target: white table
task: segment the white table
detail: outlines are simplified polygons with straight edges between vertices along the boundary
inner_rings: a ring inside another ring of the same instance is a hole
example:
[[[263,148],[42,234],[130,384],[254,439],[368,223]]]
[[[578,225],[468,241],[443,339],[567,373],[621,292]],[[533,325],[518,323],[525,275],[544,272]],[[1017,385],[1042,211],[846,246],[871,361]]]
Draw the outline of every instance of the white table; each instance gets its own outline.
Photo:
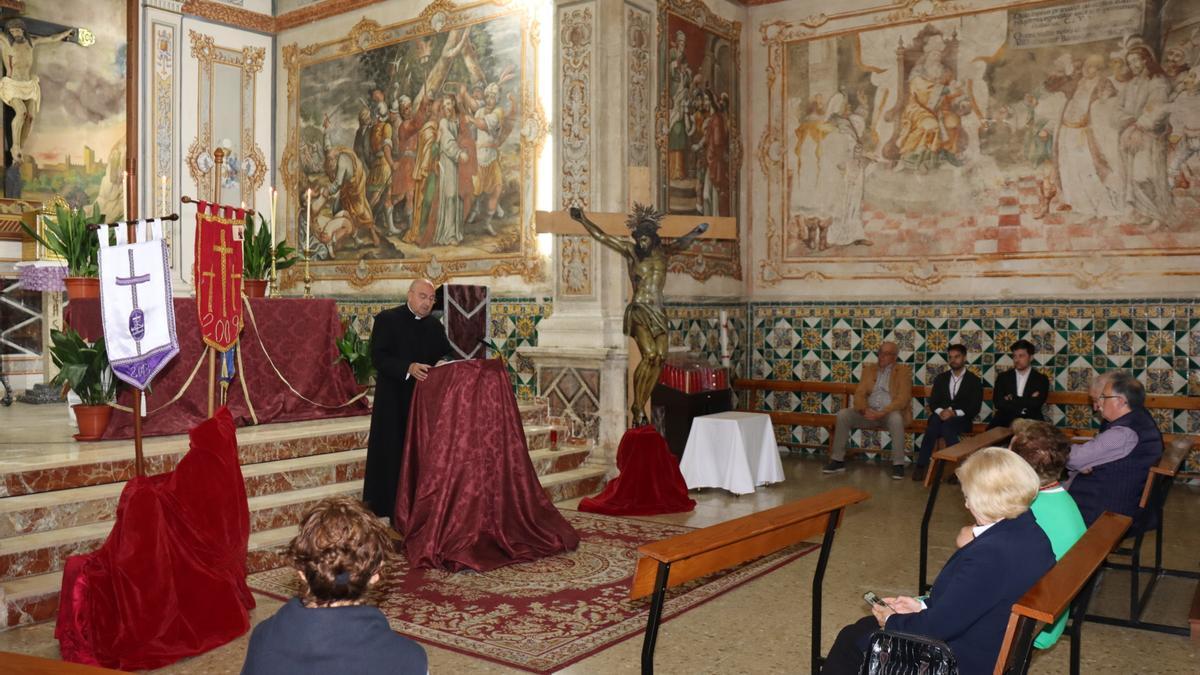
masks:
[[[784,474],[770,416],[762,413],[724,412],[710,415],[696,417],[693,422],[680,467],[688,488],[719,487],[739,495],[753,493],[756,486],[784,481]]]

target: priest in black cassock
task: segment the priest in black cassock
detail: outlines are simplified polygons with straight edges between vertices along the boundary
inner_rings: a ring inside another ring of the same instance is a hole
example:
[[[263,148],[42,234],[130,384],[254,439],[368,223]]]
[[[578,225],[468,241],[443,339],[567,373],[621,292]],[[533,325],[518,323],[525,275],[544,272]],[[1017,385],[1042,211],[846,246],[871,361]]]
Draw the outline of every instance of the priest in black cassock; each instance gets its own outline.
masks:
[[[429,316],[435,302],[435,287],[428,279],[418,279],[413,282],[408,291],[406,304],[382,312],[375,317],[371,340],[371,355],[377,374],[364,481],[363,500],[378,516],[392,517],[396,499],[396,492],[407,430],[410,407],[416,382],[426,379],[429,369],[451,351],[443,325],[435,318]]]

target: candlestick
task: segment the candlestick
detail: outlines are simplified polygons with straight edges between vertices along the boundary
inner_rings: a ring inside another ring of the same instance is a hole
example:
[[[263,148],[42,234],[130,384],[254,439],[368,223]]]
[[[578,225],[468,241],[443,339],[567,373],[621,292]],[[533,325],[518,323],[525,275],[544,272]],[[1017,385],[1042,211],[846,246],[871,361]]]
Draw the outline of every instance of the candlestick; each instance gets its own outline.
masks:
[[[306,244],[304,247],[304,298],[311,298],[311,289],[312,279],[309,268],[309,262],[311,255],[311,247]]]
[[[720,356],[723,367],[729,367],[730,363],[730,357],[728,339],[728,331],[727,326],[728,314],[726,310],[720,310],[719,317],[720,322],[719,326]]]
[[[309,243],[311,231],[312,209],[311,205],[312,199],[312,189],[308,188],[306,191],[306,216],[305,239],[304,246],[307,252],[310,245]]]
[[[271,297],[275,298],[279,297],[278,286],[275,250],[276,245],[275,232],[275,225],[278,194],[276,188],[272,185],[271,192],[271,206],[269,227],[270,231],[271,249],[270,253],[271,259],[271,275],[270,279]]]

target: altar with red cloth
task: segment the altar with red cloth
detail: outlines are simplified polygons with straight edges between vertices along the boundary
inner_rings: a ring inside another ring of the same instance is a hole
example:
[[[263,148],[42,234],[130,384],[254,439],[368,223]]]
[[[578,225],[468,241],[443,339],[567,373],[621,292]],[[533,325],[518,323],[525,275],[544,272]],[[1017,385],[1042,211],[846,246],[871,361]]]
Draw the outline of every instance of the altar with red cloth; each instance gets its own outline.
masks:
[[[329,299],[257,298],[248,300],[239,346],[242,367],[229,387],[226,404],[238,426],[259,423],[284,422],[370,414],[366,397],[345,405],[361,392],[347,363],[339,361],[335,342],[343,333],[335,302]],[[147,417],[142,419],[143,436],[182,434],[204,421],[208,413],[208,370],[195,302],[192,298],[174,298],[174,309],[180,353],[158,374],[146,396]],[[64,313],[65,322],[90,342],[102,337],[99,299],[71,300]],[[133,437],[133,415],[115,409],[103,439],[124,439]],[[117,403],[132,407],[132,389],[121,386]],[[220,385],[216,384],[218,407]]]
[[[519,411],[507,370],[501,360],[457,361],[431,369],[427,379],[417,384],[412,403],[394,514],[394,527],[404,535],[404,548],[410,567],[486,571],[513,563],[535,560],[576,549],[580,537],[545,494],[530,458]]]

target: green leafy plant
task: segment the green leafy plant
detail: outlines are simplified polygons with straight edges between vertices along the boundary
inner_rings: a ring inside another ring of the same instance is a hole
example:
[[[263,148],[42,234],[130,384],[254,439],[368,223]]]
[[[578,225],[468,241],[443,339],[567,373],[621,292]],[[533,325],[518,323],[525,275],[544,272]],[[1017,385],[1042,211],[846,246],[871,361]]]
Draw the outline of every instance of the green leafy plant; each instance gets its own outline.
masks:
[[[336,361],[345,361],[350,365],[356,381],[359,385],[367,385],[375,374],[375,370],[371,358],[369,341],[362,338],[352,325],[347,325],[344,335],[335,341],[340,355]]]
[[[99,244],[95,231],[88,229],[88,225],[102,223],[104,217],[99,211],[98,205],[93,205],[91,212],[57,206],[55,218],[44,218],[44,232],[40,234],[26,224],[21,224],[22,229],[49,251],[64,259],[67,263],[69,276],[80,277],[98,277],[98,258]]]
[[[274,259],[276,271],[281,271],[290,267],[299,261],[294,248],[287,245],[286,241],[279,241],[272,247],[270,228],[262,214],[257,214],[258,223],[255,227],[254,216],[248,216],[243,237],[243,278],[266,280],[270,278],[272,258]]]
[[[115,399],[116,382],[109,363],[103,337],[90,346],[73,328],[65,331],[51,330],[51,354],[53,363],[61,370],[52,381],[54,385],[68,387],[77,394],[85,405],[103,405]]]

